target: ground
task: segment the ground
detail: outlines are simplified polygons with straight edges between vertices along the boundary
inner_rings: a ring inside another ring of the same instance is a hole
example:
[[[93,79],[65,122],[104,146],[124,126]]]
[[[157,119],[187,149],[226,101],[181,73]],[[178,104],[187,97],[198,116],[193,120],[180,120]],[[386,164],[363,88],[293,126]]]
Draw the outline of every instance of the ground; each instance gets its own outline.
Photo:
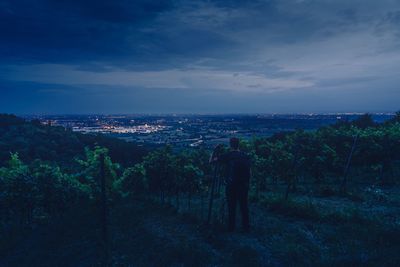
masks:
[[[252,231],[248,233],[227,233],[223,224],[217,221],[222,217],[219,211],[210,226],[205,223],[204,209],[202,219],[199,215],[201,210],[194,199],[189,210],[182,204],[179,212],[171,205],[158,203],[153,201],[131,200],[111,207],[110,230],[111,241],[110,248],[110,261],[113,266],[400,266],[400,204],[399,189],[369,188],[362,189],[358,193],[344,196],[306,197],[302,195],[291,195],[288,201],[282,200],[282,195],[271,192],[262,194],[257,202],[251,204]],[[81,214],[60,218],[49,224],[38,225],[35,229],[31,230],[12,247],[1,254],[0,266],[94,266],[99,265],[101,257],[99,242],[99,224],[95,213],[89,214],[82,210]],[[216,204],[222,203],[222,197]]]

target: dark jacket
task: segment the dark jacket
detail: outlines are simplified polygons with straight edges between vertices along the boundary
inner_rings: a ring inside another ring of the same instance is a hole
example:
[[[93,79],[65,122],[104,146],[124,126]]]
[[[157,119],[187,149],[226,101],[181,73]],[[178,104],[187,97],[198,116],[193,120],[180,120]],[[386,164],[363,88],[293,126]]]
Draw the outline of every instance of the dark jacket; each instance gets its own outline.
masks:
[[[249,156],[245,153],[240,151],[231,151],[226,153],[219,156],[217,160],[220,163],[226,166],[226,182],[227,186],[236,185],[241,187],[244,186],[248,187],[249,183],[250,175],[250,166],[251,164]]]

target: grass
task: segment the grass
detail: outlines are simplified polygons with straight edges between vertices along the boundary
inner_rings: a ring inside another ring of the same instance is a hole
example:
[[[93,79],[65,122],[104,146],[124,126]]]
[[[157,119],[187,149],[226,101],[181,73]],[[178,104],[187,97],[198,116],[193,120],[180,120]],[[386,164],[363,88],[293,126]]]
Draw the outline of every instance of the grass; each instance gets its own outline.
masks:
[[[249,247],[242,246],[237,248],[236,248],[232,251],[231,256],[231,262],[230,260],[229,266],[233,266],[242,267],[252,266],[256,267],[258,266],[262,266],[259,260],[259,256],[257,251]]]
[[[379,216],[365,208],[361,208],[362,204],[358,202],[349,202],[349,198],[336,198],[328,200],[317,198],[306,198],[302,196],[293,197],[286,201],[282,198],[281,194],[268,193],[263,196],[259,203],[273,216],[277,216],[274,234],[279,237],[274,242],[273,251],[285,265],[310,266],[400,266],[400,241],[400,228],[398,223],[388,220],[383,216]],[[381,204],[375,199],[371,199],[368,205]],[[291,222],[296,228],[288,226]],[[391,209],[385,205],[384,209]]]
[[[371,221],[363,215],[360,210],[354,207],[344,207],[340,209],[331,209],[328,211],[323,209],[315,204],[315,202],[309,199],[307,200],[297,200],[290,198],[287,200],[283,199],[280,195],[274,194],[269,194],[260,199],[260,204],[265,207],[271,212],[288,217],[298,219],[315,221],[327,223],[350,223],[365,224]]]
[[[400,266],[400,228],[397,221],[378,217],[364,208],[368,203],[354,202],[346,198],[334,197],[325,198],[294,195],[287,201],[282,198],[282,194],[269,193],[260,195],[259,203],[252,206],[252,217],[255,227],[253,232],[249,234],[234,233],[228,234],[222,231],[225,225],[204,225],[202,220],[190,213],[177,211],[171,206],[158,204],[154,202],[124,201],[125,205],[116,205],[111,209],[110,220],[110,231],[112,239],[112,260],[115,266],[304,266]],[[66,266],[92,266],[98,258],[96,250],[98,239],[97,222],[88,214],[81,218],[71,217],[71,221],[63,221],[61,225],[49,226],[27,238],[13,254],[4,260],[0,259],[0,265],[16,263],[18,259],[21,267],[39,263],[43,266],[60,266],[61,261]],[[388,205],[392,202],[371,202],[375,209],[381,205]]]

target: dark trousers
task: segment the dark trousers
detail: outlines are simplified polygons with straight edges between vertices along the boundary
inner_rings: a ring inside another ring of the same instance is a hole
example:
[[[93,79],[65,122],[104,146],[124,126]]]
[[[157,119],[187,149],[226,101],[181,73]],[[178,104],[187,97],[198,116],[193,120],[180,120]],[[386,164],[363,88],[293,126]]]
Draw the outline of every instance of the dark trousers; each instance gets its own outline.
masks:
[[[228,229],[232,232],[235,228],[236,214],[237,207],[239,203],[239,205],[242,217],[242,226],[244,230],[248,230],[250,225],[249,224],[249,220],[248,197],[248,185],[234,184],[232,185],[227,185],[226,189],[226,193],[228,209]]]

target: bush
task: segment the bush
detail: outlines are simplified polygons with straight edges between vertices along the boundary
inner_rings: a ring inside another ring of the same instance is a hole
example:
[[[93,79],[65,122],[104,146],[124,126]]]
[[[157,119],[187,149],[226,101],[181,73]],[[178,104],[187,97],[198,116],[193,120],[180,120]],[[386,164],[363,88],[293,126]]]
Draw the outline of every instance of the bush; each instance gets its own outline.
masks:
[[[143,195],[148,190],[148,186],[146,178],[146,173],[144,168],[142,164],[137,164],[133,167],[127,168],[123,173],[122,177],[114,182],[113,186],[114,190],[123,196],[134,196]]]

